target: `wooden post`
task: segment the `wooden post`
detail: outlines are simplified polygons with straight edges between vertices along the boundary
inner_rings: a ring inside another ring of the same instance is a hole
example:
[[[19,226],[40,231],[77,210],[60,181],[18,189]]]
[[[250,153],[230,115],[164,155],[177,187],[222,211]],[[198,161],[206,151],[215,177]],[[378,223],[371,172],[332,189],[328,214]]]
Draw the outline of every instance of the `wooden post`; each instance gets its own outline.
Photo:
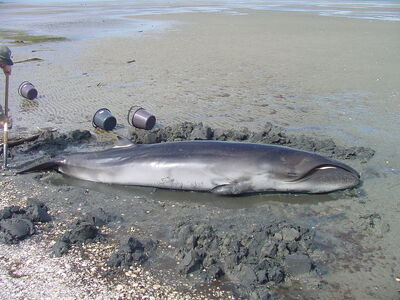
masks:
[[[5,93],[4,112],[5,120],[4,124],[3,139],[3,159],[4,157],[3,165],[3,169],[7,169],[8,148],[8,97],[9,91],[8,93],[9,87],[9,74],[6,74]]]

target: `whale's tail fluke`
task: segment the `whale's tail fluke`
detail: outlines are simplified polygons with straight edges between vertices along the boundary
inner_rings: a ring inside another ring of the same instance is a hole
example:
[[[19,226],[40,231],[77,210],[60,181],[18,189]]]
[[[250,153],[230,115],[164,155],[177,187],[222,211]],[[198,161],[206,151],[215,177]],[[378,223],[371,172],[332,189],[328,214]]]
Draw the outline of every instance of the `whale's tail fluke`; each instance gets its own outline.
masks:
[[[46,162],[27,167],[26,168],[22,167],[18,168],[21,170],[17,171],[17,174],[22,174],[36,172],[50,170],[56,170],[59,165],[59,163],[58,162],[54,160],[51,160]]]

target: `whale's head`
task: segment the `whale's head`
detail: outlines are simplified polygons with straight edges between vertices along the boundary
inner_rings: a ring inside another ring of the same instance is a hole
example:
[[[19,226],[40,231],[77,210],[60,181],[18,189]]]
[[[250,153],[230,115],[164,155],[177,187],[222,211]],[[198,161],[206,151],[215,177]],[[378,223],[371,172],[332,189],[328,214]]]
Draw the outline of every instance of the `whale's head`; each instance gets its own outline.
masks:
[[[308,172],[293,180],[288,180],[288,186],[295,191],[301,192],[305,191],[309,193],[326,193],[338,190],[342,190],[355,187],[361,183],[360,176],[355,170],[345,165],[332,163],[332,164],[321,165],[311,168]]]
[[[333,159],[313,153],[302,151],[293,151],[290,149],[284,149],[282,148],[273,155],[273,164],[270,159],[268,166],[270,175],[275,179],[276,183],[277,191],[308,193],[328,193],[338,190],[342,190],[358,186],[361,182],[359,173],[348,165]]]

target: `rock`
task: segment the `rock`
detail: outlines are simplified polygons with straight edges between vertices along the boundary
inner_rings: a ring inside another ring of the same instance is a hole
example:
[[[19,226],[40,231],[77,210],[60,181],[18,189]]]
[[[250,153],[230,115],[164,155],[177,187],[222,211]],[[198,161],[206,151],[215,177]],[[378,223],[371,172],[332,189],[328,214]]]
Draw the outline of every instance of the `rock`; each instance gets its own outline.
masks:
[[[302,254],[290,254],[292,255],[288,255],[285,259],[285,265],[286,269],[291,275],[296,276],[310,272],[312,268],[312,262],[310,258],[306,255]]]

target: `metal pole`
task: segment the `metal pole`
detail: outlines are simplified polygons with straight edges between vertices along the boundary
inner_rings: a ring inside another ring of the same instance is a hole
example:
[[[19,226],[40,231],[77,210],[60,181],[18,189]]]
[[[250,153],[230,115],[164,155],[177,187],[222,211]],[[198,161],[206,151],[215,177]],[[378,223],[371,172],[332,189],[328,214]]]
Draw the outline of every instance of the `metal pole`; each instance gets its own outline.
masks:
[[[4,113],[5,117],[4,127],[3,134],[3,159],[4,157],[3,168],[5,169],[7,168],[8,148],[8,100],[9,80],[9,74],[6,74],[5,93]]]

